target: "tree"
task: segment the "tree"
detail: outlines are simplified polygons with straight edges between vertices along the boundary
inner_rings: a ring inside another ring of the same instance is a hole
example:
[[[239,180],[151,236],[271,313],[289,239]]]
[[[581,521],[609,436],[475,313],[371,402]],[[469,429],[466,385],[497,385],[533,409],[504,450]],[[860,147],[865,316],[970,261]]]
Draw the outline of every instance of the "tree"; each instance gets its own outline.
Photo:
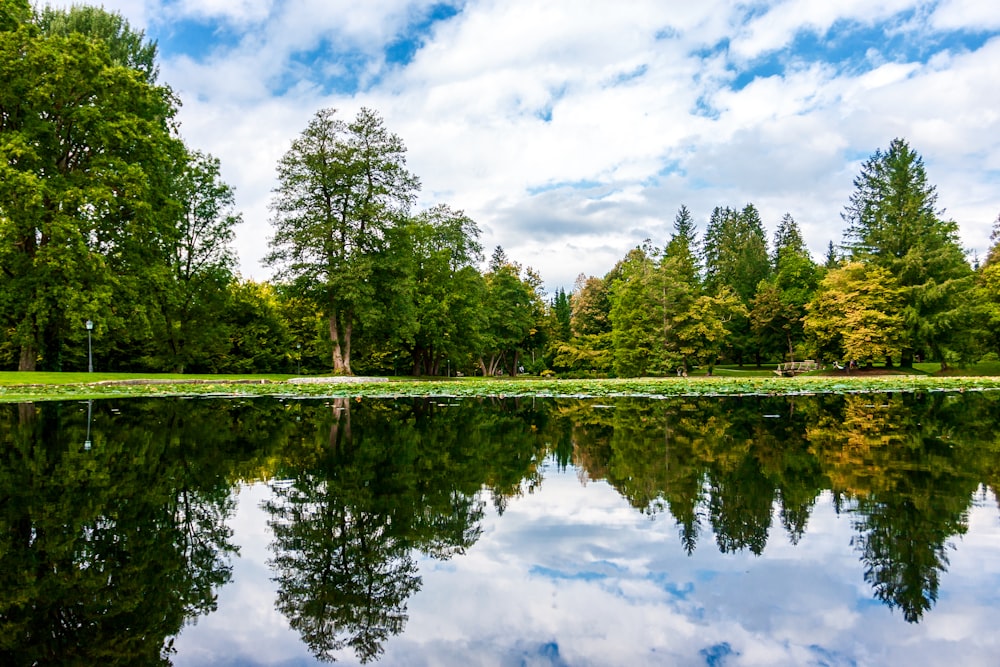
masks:
[[[229,286],[232,282],[236,259],[232,246],[235,226],[241,222],[241,216],[234,211],[235,201],[233,189],[221,180],[219,160],[196,150],[189,155],[184,169],[177,180],[174,197],[182,206],[182,214],[166,249],[165,270],[157,285],[160,326],[153,339],[158,346],[155,367],[170,367],[175,372],[182,372],[191,365],[207,370],[213,369],[212,358],[225,354],[228,347],[228,333],[219,314],[225,310]]]
[[[703,248],[706,293],[711,294],[720,294],[723,287],[729,288],[739,299],[748,314],[759,284],[771,275],[771,262],[768,254],[766,237],[758,211],[752,204],[747,204],[742,211],[716,207],[707,226]],[[731,334],[729,355],[741,366],[747,356],[752,356],[759,366],[761,359],[761,346],[753,334],[750,319],[746,316],[735,316],[727,326]]]
[[[457,364],[477,351],[484,317],[482,306],[483,280],[475,266],[482,260],[482,247],[478,240],[480,233],[477,224],[462,211],[456,211],[445,205],[440,205],[419,214],[406,225],[414,279],[410,296],[415,322],[415,330],[410,340],[404,344],[411,358],[413,375],[436,375],[442,372],[442,364],[451,359]]]
[[[904,323],[901,313],[902,305],[902,291],[887,269],[852,261],[841,268],[830,271],[821,283],[815,298],[807,307],[808,313],[805,319],[805,332],[812,340],[820,358],[860,360],[871,362],[875,359],[896,357],[900,354]]]
[[[812,299],[819,282],[819,269],[812,260],[803,240],[797,224],[790,214],[785,214],[775,234],[774,251],[772,257],[774,273],[773,277],[761,282],[754,297],[750,315],[752,330],[765,353],[781,356],[786,355],[793,361],[796,347],[804,340],[803,322],[806,304]]]
[[[846,240],[852,259],[872,262],[888,270],[902,288],[905,307],[901,362],[905,365],[911,365],[915,355],[922,352],[933,356],[945,367],[950,359],[962,357],[970,346],[971,333],[966,327],[963,306],[973,285],[972,271],[958,242],[956,222],[941,219],[936,209],[937,193],[928,181],[922,158],[902,138],[892,140],[887,151],[877,150],[862,166],[861,172],[854,182],[855,190],[842,216],[848,224]]]
[[[536,346],[533,338],[539,331],[544,308],[541,296],[541,281],[531,269],[522,270],[521,265],[508,259],[502,247],[497,245],[491,258],[489,270],[484,277],[486,292],[485,301],[486,321],[482,337],[479,365],[484,375],[494,375],[503,370],[514,376],[519,371],[522,353],[534,350]]]
[[[611,286],[609,319],[612,326],[611,338],[612,342],[615,375],[631,377],[663,373],[663,352],[662,325],[664,314],[662,304],[656,301],[659,283],[654,258],[655,249],[646,244],[631,250],[619,264],[620,276]]]
[[[676,260],[682,276],[685,281],[693,284],[697,282],[699,270],[698,257],[699,250],[693,218],[688,208],[683,204],[676,214],[673,227],[673,233],[663,252],[665,258]]]
[[[74,5],[67,9],[44,7],[38,15],[37,24],[44,35],[68,37],[73,34],[81,34],[103,43],[107,46],[111,60],[114,64],[140,72],[148,84],[155,84],[158,77],[158,65],[156,64],[157,46],[155,42],[146,40],[144,31],[135,31],[121,14],[108,12],[101,8],[81,5]]]
[[[32,9],[28,0],[0,0],[0,31],[14,31],[21,25],[28,22],[31,17]]]
[[[0,272],[3,276],[3,321],[19,351],[18,369],[60,368],[66,344],[78,344],[83,335],[82,321],[92,319],[100,333],[144,312],[144,291],[135,287],[174,220],[176,208],[170,200],[170,178],[183,156],[183,146],[174,134],[175,101],[169,89],[153,84],[147,76],[112,59],[113,39],[72,30],[47,34],[23,23],[17,29],[0,32],[0,210]],[[23,15],[16,4],[5,6],[6,24]],[[136,35],[121,22],[118,39]]]
[[[402,220],[420,185],[416,177],[405,169],[405,148],[400,138],[385,129],[382,119],[371,109],[362,109],[350,125],[336,118],[333,108],[318,111],[278,164],[278,184],[271,202],[274,230],[266,263],[277,268],[278,278],[289,280],[302,295],[314,302],[329,323],[333,371],[337,373],[351,374],[351,343],[353,327],[378,307],[378,296],[370,283],[374,260],[383,246],[386,232]]]
[[[977,289],[978,295],[973,301],[981,312],[981,321],[984,332],[982,336],[989,351],[1000,355],[1000,216],[998,216],[990,237],[993,244],[988,253],[986,261],[979,269],[977,277]]]

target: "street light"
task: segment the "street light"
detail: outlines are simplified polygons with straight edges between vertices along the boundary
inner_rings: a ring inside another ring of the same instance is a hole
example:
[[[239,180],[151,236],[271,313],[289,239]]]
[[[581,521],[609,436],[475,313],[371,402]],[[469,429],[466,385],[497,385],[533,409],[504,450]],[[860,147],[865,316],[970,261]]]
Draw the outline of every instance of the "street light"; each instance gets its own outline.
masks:
[[[92,332],[94,324],[91,320],[86,320],[85,326],[88,332],[88,372],[91,373],[93,372],[92,352]]]
[[[296,344],[297,354],[297,374],[301,375],[301,344]]]
[[[86,439],[84,445],[84,449],[88,452],[91,448],[92,444],[90,435],[91,429],[92,407],[93,400],[91,399],[87,401],[88,406],[87,415],[87,430]]]

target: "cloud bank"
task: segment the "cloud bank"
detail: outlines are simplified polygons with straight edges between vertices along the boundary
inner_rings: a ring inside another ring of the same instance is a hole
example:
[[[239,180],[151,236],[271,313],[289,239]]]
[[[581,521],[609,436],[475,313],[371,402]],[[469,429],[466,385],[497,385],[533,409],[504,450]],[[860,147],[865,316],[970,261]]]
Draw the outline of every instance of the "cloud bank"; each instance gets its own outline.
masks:
[[[624,2],[499,0],[387,0],[383,2],[242,0],[123,1],[107,3],[161,45],[161,77],[182,97],[181,130],[189,144],[219,156],[246,221],[236,240],[244,276],[265,279],[271,274],[261,264],[270,231],[267,206],[275,181],[275,163],[319,108],[334,106],[350,117],[363,105],[377,109],[407,145],[410,168],[422,179],[421,208],[443,202],[465,210],[481,225],[485,247],[503,245],[511,258],[538,269],[549,288],[570,287],[577,273],[603,275],[630,248],[646,239],[664,244],[679,205],[688,205],[702,229],[714,206],[756,205],[771,230],[787,211],[799,222],[814,255],[842,239],[842,212],[861,162],[898,135],[922,155],[946,216],[958,221],[965,247],[983,256],[1000,203],[1000,88],[995,63],[1000,62],[1000,5],[969,0],[851,0],[832,4],[795,0],[740,3],[717,1],[682,6],[650,0]]]

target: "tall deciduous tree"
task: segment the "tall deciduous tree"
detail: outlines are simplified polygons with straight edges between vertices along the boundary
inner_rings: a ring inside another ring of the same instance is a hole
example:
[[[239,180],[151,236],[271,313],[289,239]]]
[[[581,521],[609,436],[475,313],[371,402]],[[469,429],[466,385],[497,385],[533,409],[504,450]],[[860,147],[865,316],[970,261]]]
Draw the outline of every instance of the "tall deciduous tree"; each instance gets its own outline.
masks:
[[[37,23],[43,34],[64,37],[74,34],[82,34],[102,42],[107,46],[112,63],[140,72],[148,83],[153,84],[158,79],[157,50],[156,43],[146,39],[144,31],[133,29],[127,20],[119,14],[106,11],[102,8],[83,5],[74,5],[67,9],[55,8],[46,5],[38,14]]]
[[[153,85],[149,76],[111,57],[114,40],[102,35],[70,30],[49,34],[23,23],[0,33],[0,267],[3,276],[3,322],[19,350],[19,369],[60,368],[64,344],[84,337],[83,321],[93,319],[99,334],[147,305],[118,297],[123,285],[133,285],[173,223],[176,210],[169,198],[170,177],[183,157],[183,146],[173,132],[174,99],[168,88]],[[4,21],[10,27],[12,18],[23,17],[16,3],[5,5]],[[117,36],[133,35],[125,23]]]
[[[805,324],[805,331],[812,339],[820,358],[861,360],[871,362],[876,359],[898,357],[900,353],[904,322],[902,315],[902,292],[893,276],[883,267],[852,261],[841,268],[830,271],[823,280],[813,302],[809,304]]]
[[[494,375],[503,370],[512,375],[516,375],[521,365],[522,354],[533,351],[534,337],[539,332],[544,305],[540,295],[541,281],[531,269],[523,269],[520,264],[511,261],[501,247],[497,245],[491,258],[489,269],[485,276],[486,292],[485,306],[486,320],[481,340],[480,368],[484,375]]]
[[[182,372],[191,365],[206,370],[214,370],[213,358],[225,354],[228,348],[228,333],[219,314],[225,310],[228,290],[233,280],[236,257],[232,246],[235,226],[241,222],[241,216],[235,212],[234,190],[221,179],[219,159],[196,151],[191,153],[177,181],[174,196],[182,208],[182,214],[166,246],[165,271],[155,284],[157,292],[158,322],[154,338],[157,348],[154,365]]]
[[[485,314],[482,308],[484,284],[476,266],[482,259],[482,247],[478,240],[480,233],[477,224],[462,211],[456,211],[445,205],[439,205],[416,216],[407,226],[414,279],[412,295],[415,330],[411,340],[405,345],[412,361],[413,375],[436,375],[448,371],[442,366],[449,362],[454,367],[477,351]]]
[[[333,372],[351,374],[351,343],[353,327],[378,309],[378,295],[370,281],[378,252],[383,248],[387,230],[401,222],[420,187],[417,178],[406,169],[403,140],[386,129],[381,118],[371,109],[362,109],[350,125],[338,119],[333,108],[318,111],[278,164],[278,184],[271,202],[275,232],[266,262],[278,269],[277,277],[291,281],[302,294],[312,300],[327,318],[332,349]]]
[[[888,270],[903,289],[905,330],[902,341],[902,364],[911,365],[914,355],[922,352],[933,356],[945,366],[951,358],[964,356],[969,344],[963,306],[973,285],[972,271],[959,244],[956,222],[942,219],[936,208],[937,196],[934,186],[929,183],[922,158],[901,138],[892,141],[886,151],[878,150],[863,164],[861,172],[854,182],[855,190],[843,215],[849,226],[846,233],[847,243],[853,259],[872,262]]]

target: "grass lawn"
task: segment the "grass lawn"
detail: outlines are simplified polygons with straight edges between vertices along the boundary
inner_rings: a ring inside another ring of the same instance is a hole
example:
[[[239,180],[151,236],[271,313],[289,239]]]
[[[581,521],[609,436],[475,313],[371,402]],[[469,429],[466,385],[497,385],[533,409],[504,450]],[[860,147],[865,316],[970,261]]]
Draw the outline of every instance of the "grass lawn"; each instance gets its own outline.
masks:
[[[36,372],[0,371],[0,386],[53,385],[80,384],[88,383],[138,380],[145,379],[186,381],[193,380],[208,380],[222,382],[236,380],[267,380],[282,381],[295,376],[291,375],[266,374],[258,375],[223,374],[219,375],[207,374],[132,373],[84,372]]]

